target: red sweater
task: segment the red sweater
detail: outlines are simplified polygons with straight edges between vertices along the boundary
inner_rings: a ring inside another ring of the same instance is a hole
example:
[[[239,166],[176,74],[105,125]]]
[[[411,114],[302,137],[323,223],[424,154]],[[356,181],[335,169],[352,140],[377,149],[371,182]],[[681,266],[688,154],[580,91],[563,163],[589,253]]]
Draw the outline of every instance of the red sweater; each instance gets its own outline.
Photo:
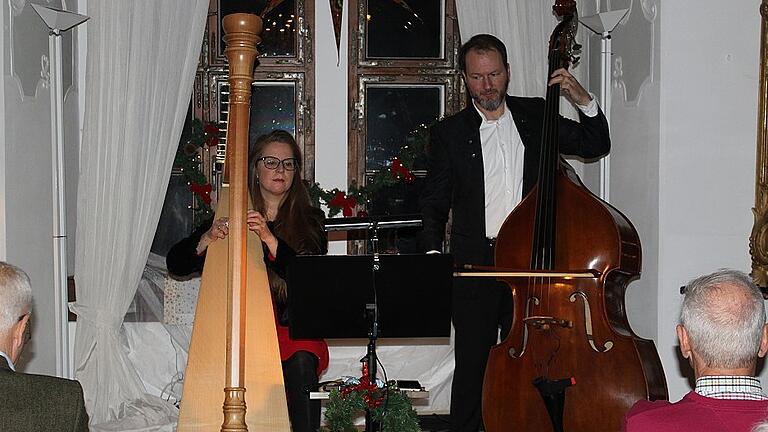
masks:
[[[682,399],[675,403],[664,401],[639,401],[626,413],[624,431],[630,432],[750,432],[755,424],[768,418],[768,400],[732,400],[708,398],[691,391]]]

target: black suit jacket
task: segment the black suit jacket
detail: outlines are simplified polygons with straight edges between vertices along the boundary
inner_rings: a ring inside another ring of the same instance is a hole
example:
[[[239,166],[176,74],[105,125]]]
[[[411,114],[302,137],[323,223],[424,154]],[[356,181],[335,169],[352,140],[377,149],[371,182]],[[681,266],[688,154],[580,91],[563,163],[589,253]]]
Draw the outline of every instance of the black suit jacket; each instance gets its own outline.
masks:
[[[422,244],[425,250],[441,250],[448,214],[452,208],[451,250],[457,264],[480,263],[487,243],[485,236],[484,168],[479,129],[482,119],[471,103],[467,108],[441,121],[431,128],[429,145],[427,149],[428,173],[420,204],[424,221]],[[507,96],[506,101],[524,145],[523,197],[529,192],[538,180],[538,166],[545,101],[541,98],[530,98]],[[601,110],[596,117],[588,117],[579,112],[581,123],[561,117],[559,128],[561,153],[591,159],[607,154],[610,149],[610,140],[607,121]]]
[[[88,416],[85,409],[82,387],[79,382],[55,377],[20,373],[11,370],[5,358],[0,355],[0,432],[88,432]]]

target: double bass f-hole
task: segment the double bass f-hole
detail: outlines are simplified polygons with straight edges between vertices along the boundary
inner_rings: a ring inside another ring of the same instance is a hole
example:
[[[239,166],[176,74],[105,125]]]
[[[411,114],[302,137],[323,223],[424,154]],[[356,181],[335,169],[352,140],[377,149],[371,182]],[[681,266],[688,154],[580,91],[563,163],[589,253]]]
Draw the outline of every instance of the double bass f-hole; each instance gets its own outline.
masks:
[[[583,292],[577,291],[568,296],[571,303],[576,302],[577,298],[581,298],[584,310],[584,321],[586,338],[591,348],[598,353],[605,353],[611,350],[614,345],[613,341],[608,340],[599,348],[596,346],[594,336],[592,324],[592,318],[588,298]]]
[[[524,326],[523,331],[523,339],[522,346],[519,351],[519,354],[514,347],[509,348],[508,353],[510,357],[516,358],[520,358],[525,352],[527,346],[528,338],[528,330],[527,326]],[[529,318],[532,305],[536,306],[540,304],[540,301],[537,297],[533,296],[527,299],[526,305],[525,316],[524,321]]]

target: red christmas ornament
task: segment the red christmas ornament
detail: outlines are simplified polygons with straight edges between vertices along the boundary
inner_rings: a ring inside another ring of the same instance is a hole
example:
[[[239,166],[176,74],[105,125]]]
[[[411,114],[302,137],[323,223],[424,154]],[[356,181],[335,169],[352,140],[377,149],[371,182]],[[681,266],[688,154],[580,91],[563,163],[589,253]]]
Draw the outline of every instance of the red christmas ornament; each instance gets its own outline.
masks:
[[[403,166],[399,158],[394,158],[391,165],[390,170],[392,176],[396,178],[401,178],[407,183],[412,183],[416,179],[407,167]]]
[[[212,185],[210,184],[201,185],[193,182],[190,186],[190,190],[194,193],[201,197],[201,198],[205,204],[210,205],[211,201],[211,197],[210,195],[212,191]]]
[[[206,142],[208,146],[216,146],[219,142],[219,138],[220,130],[214,123],[209,123],[204,126],[203,131],[207,138]]]
[[[349,217],[353,215],[353,210],[357,203],[355,199],[351,197],[346,196],[344,192],[340,191],[337,191],[334,197],[328,204],[330,207],[337,208],[341,208],[344,217]]]

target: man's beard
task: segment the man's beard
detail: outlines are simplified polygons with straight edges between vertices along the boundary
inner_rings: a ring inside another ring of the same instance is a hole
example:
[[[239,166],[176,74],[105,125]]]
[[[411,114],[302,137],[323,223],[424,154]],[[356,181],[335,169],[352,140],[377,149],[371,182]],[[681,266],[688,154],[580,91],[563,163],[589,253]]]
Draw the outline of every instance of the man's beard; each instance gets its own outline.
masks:
[[[481,97],[482,95],[475,94],[471,94],[472,99],[483,109],[489,111],[494,111],[500,107],[505,100],[505,93],[495,90],[491,94],[496,97],[490,99]],[[505,84],[504,88],[508,87]]]
[[[476,96],[473,96],[474,101],[482,108],[488,111],[494,111],[499,108],[504,101],[504,96],[497,92],[497,97],[490,99],[481,98]]]

